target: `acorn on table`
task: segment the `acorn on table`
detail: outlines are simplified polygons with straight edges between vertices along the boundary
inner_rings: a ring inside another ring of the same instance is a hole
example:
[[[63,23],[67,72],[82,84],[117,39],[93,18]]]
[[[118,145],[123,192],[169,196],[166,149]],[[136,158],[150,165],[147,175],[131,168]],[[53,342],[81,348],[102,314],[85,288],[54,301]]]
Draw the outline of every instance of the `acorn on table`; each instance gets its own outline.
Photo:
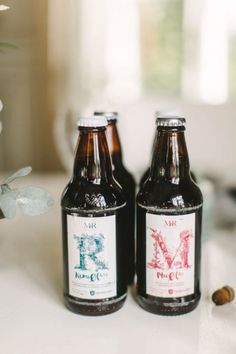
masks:
[[[234,300],[235,294],[234,290],[232,287],[228,286],[225,286],[215,291],[212,296],[212,301],[217,305],[222,305],[230,302]]]

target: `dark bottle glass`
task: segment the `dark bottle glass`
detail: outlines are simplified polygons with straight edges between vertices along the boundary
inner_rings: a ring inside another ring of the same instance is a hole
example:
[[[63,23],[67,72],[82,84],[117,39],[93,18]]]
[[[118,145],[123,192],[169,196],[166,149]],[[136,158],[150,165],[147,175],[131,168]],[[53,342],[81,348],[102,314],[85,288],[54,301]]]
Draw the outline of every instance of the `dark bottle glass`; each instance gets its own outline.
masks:
[[[124,235],[124,222],[126,199],[120,187],[113,178],[111,162],[105,133],[107,122],[105,117],[93,117],[79,119],[79,136],[75,158],[72,178],[64,190],[61,201],[62,213],[64,272],[64,298],[66,306],[73,312],[88,315],[102,315],[114,312],[122,307],[126,297],[127,288],[125,271],[127,266],[127,258],[125,250],[126,242]]]
[[[106,133],[109,150],[111,156],[112,166],[113,175],[116,180],[121,186],[125,194],[127,200],[126,211],[126,219],[125,223],[126,229],[126,248],[128,256],[127,265],[127,283],[132,284],[134,280],[135,268],[135,187],[136,189],[135,181],[133,177],[127,170],[123,165],[122,156],[122,150],[119,136],[117,127],[118,113],[116,112],[95,112],[95,115],[104,115],[108,122]]]
[[[139,184],[140,187],[145,183],[149,176],[150,172],[150,165],[144,172],[140,179]],[[157,119],[160,115],[162,116],[166,116],[166,114],[173,112],[171,111],[166,111],[162,110],[164,111],[156,111],[155,114],[156,122],[157,124]],[[156,145],[157,134],[155,134],[152,145],[152,149],[151,154],[152,156],[154,152],[154,149]]]
[[[137,196],[137,284],[138,302],[145,310],[162,315],[179,315],[192,311],[198,304],[200,297],[200,271],[201,237],[202,197],[201,191],[191,178],[188,155],[184,136],[185,124],[185,119],[180,117],[161,118],[157,119],[157,138],[152,161],[149,178],[141,188]]]
[[[149,177],[150,173],[150,166],[144,173],[141,178],[140,181],[140,187],[144,184]],[[190,171],[190,175],[192,179],[195,183],[197,183],[197,179],[193,171]]]
[[[156,121],[156,125],[158,122],[158,118],[160,117],[164,117],[173,116],[173,113],[176,117],[176,112],[174,111],[158,111],[155,113]],[[149,177],[150,173],[150,167],[148,167],[145,171],[141,177],[139,185],[140,185],[140,187],[144,184]],[[152,150],[152,155],[153,155],[156,144],[156,140],[158,135],[156,133],[153,141]],[[191,177],[196,184],[197,182],[197,180],[195,175],[191,170],[190,173]],[[177,115],[178,117],[178,114]]]
[[[140,187],[143,186],[143,185],[146,181],[148,178],[150,174],[150,167],[148,167],[145,171],[141,177],[140,182]]]

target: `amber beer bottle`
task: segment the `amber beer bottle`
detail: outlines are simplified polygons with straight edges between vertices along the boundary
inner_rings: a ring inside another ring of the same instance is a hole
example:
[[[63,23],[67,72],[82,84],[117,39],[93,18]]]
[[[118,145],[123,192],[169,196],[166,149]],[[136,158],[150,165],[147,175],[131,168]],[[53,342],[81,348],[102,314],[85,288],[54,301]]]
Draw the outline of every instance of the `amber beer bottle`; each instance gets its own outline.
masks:
[[[126,250],[128,255],[127,266],[127,283],[129,284],[133,283],[135,271],[135,187],[136,189],[135,181],[133,177],[127,170],[124,166],[122,158],[122,150],[119,136],[117,126],[118,116],[118,112],[95,112],[95,115],[105,115],[108,122],[106,133],[109,150],[111,156],[113,175],[118,183],[120,184],[125,194],[127,201],[125,218],[126,218],[125,224],[126,230]]]
[[[168,115],[174,116],[172,115],[178,112],[172,111],[156,111],[155,115],[156,121],[157,123],[158,117],[162,116],[164,117]],[[139,183],[140,187],[145,183],[148,178],[150,174],[150,167],[148,167],[144,172],[141,177]],[[157,136],[155,133],[155,135],[152,147],[152,154],[156,145],[156,140]],[[196,182],[197,182],[195,174],[191,171],[190,172],[191,177],[195,183]]]
[[[145,310],[162,315],[179,315],[192,311],[198,304],[200,297],[200,264],[201,242],[202,195],[200,190],[191,178],[188,154],[184,137],[185,119],[177,116],[159,117],[157,121],[157,137],[153,155],[149,178],[141,188],[137,196],[137,282],[138,302]]]
[[[66,306],[74,312],[87,315],[104,315],[120,309],[125,301],[127,289],[125,270],[127,261],[125,248],[126,242],[124,235],[124,219],[126,200],[120,187],[113,178],[111,162],[105,133],[107,121],[104,117],[93,117],[81,118],[78,123],[79,127],[79,136],[74,164],[73,177],[64,190],[61,201],[62,211],[64,268],[64,298]]]

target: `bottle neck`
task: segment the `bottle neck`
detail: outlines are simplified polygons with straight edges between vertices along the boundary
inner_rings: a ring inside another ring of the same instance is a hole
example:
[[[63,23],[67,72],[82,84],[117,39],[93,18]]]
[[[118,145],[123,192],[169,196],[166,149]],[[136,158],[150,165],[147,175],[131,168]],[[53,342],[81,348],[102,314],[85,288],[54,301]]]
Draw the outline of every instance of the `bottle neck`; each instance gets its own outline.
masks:
[[[178,184],[182,178],[183,179],[190,178],[190,170],[188,154],[185,140],[184,131],[184,127],[171,129],[160,127],[157,130],[157,134],[153,157],[151,167],[150,176],[151,180],[164,179],[169,181],[174,184]]]
[[[118,122],[115,120],[110,120],[109,122],[108,120],[108,124],[106,132],[107,141],[113,165],[121,165],[122,163],[122,156],[121,145],[118,132],[116,123]]]
[[[112,183],[112,170],[111,163],[105,132],[105,127],[97,128],[85,128],[79,127],[79,135],[74,165],[74,179],[79,180],[84,180],[95,184]]]

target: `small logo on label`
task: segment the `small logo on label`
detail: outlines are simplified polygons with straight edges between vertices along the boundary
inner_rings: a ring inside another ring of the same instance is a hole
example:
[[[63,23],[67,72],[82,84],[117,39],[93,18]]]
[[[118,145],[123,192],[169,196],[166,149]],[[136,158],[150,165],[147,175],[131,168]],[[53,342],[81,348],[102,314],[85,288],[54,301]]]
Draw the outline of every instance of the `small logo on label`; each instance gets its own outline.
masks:
[[[90,291],[90,295],[93,296],[95,295],[95,291]]]
[[[96,227],[96,223],[94,222],[87,222],[89,223],[85,222],[84,225],[85,228],[91,229],[95,229]]]
[[[170,295],[173,295],[174,292],[173,289],[169,289],[168,292]]]
[[[176,227],[177,225],[177,224],[176,220],[165,220],[165,225],[168,227]]]

